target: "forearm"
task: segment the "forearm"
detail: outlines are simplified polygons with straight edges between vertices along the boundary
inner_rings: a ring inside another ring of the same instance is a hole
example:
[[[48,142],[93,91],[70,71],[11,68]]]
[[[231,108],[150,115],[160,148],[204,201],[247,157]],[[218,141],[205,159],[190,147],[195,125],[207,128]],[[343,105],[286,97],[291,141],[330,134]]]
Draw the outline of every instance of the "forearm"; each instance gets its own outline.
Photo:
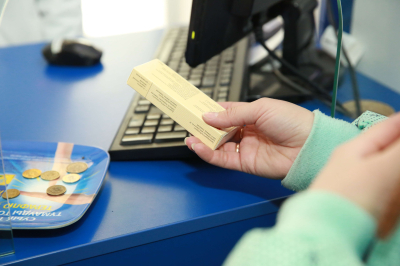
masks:
[[[225,262],[224,266],[247,265],[271,265],[278,266],[295,265],[299,266],[318,265],[363,265],[361,258],[374,234],[375,228],[375,223],[372,217],[356,205],[337,195],[316,191],[306,191],[298,194],[285,202],[278,215],[277,225],[271,229],[256,229],[247,233],[236,246]]]
[[[359,135],[362,131],[367,129],[373,125],[378,123],[386,119],[384,116],[370,112],[366,112],[351,124],[344,121],[329,117],[316,110],[314,113],[314,121],[312,130],[308,138],[289,171],[286,177],[282,180],[282,185],[292,190],[299,191],[306,189],[319,172],[324,166],[330,157],[335,148]]]

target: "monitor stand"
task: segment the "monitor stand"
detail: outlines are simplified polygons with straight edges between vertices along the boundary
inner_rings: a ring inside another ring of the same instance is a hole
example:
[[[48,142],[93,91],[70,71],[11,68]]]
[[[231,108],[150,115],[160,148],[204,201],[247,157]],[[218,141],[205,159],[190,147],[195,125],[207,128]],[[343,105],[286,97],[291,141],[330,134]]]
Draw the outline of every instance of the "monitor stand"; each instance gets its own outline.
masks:
[[[272,62],[273,62],[279,70],[280,67],[274,59],[266,57],[255,65],[250,67],[249,72],[249,81],[246,98],[247,101],[253,101],[259,98],[266,97],[283,100],[295,103],[300,103],[304,101],[314,99],[314,93],[317,93],[315,89],[299,79],[295,76],[283,71],[285,76],[295,83],[302,87],[307,89],[310,93],[302,93],[296,90],[286,82],[280,80],[273,71]],[[305,65],[300,65],[296,68],[307,77],[329,93],[333,88],[335,60],[321,50],[315,50],[315,56],[313,56],[313,62]],[[339,79],[341,80],[345,71],[346,70],[342,67],[339,74]]]
[[[260,14],[253,17],[253,23],[256,31],[270,18],[274,18],[278,16],[282,16],[284,23],[284,30],[285,34],[283,40],[281,57],[309,79],[317,84],[326,91],[329,92],[333,89],[333,85],[335,69],[335,60],[321,50],[315,48],[314,35],[315,30],[314,11],[317,5],[317,0],[301,0],[302,5],[298,5],[298,1],[284,1],[280,2],[269,10],[266,14]],[[269,97],[297,103],[314,98],[316,90],[304,82],[296,78],[290,70],[283,67],[279,67],[280,71],[283,75],[302,87],[305,87],[311,93],[300,93],[281,80],[265,66],[265,63],[270,64],[268,57],[261,62],[250,68],[249,88],[246,98],[250,101],[262,97]]]

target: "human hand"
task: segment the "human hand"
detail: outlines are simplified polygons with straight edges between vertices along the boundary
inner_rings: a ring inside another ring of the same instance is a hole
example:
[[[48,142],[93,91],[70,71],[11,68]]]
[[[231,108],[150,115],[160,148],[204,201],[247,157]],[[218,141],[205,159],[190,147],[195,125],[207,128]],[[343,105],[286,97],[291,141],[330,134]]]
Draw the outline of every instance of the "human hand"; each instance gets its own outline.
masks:
[[[341,146],[334,151],[331,158],[328,163],[311,185],[309,189],[318,190],[323,190],[338,194],[348,199],[361,207],[378,219],[380,218],[390,198],[400,179],[400,112],[391,118],[375,126],[357,138]]]
[[[210,125],[219,128],[227,128],[233,126],[243,126],[242,138],[240,138],[241,131],[239,128],[238,132],[231,141],[224,144],[214,151],[205,145],[197,138],[193,137],[186,138],[185,142],[190,149],[195,151],[197,155],[205,161],[211,164],[230,169],[237,170],[269,178],[282,179],[285,177],[309,135],[312,128],[314,117],[313,113],[306,109],[290,103],[272,99],[264,98],[250,103],[238,102],[234,102],[218,103],[228,110],[218,113],[210,113],[203,115],[204,121]],[[236,143],[240,143],[240,153],[236,152]]]

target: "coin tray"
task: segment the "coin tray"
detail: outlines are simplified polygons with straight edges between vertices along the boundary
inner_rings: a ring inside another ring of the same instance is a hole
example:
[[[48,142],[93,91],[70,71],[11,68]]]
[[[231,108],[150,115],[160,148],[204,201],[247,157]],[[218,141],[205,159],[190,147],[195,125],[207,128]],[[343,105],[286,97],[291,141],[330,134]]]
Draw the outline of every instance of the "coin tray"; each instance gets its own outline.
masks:
[[[99,148],[68,143],[25,142],[9,141],[3,141],[2,145],[6,179],[8,189],[14,188],[19,190],[21,195],[8,201],[0,197],[0,220],[9,219],[7,207],[9,204],[13,229],[51,229],[63,227],[72,224],[81,218],[87,210],[99,191],[103,182],[109,162],[109,156],[107,152]],[[72,162],[85,162],[90,167],[85,171],[80,173],[81,179],[75,183],[64,183],[61,178],[67,174],[66,167]],[[27,179],[22,176],[23,171],[34,168],[43,171],[55,170],[60,172],[60,177],[52,181],[47,181],[40,178]],[[67,190],[63,196],[51,196],[46,193],[47,188],[53,185],[64,185]],[[4,181],[4,177],[0,175],[0,181]]]

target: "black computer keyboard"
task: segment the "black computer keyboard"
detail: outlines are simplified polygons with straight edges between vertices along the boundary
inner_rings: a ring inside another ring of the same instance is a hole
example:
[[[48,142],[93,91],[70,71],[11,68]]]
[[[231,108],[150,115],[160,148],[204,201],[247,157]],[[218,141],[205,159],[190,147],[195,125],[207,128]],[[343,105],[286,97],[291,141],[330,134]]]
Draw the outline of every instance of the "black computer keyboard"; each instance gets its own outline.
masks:
[[[156,58],[161,60],[187,80],[217,102],[232,101],[239,101],[245,98],[243,94],[247,76],[247,54],[249,43],[247,38],[241,40],[233,46],[228,48],[221,53],[195,68],[191,68],[185,61],[185,52],[188,33],[187,28],[175,28],[167,31],[156,54]],[[160,159],[180,159],[193,157],[194,153],[189,150],[184,143],[184,138],[188,136],[188,132],[181,126],[175,122],[139,94],[136,94],[122,122],[109,151],[112,160],[137,160]]]

